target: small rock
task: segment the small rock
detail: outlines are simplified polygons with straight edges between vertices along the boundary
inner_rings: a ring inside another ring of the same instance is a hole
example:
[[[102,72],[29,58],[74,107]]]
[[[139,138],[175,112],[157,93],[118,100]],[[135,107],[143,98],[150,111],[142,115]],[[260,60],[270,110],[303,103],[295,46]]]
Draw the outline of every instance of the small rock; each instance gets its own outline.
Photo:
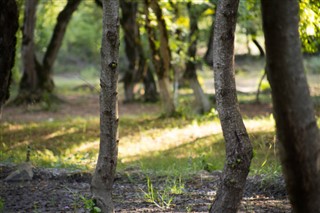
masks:
[[[33,176],[33,167],[31,163],[22,163],[18,168],[18,169],[10,173],[5,179],[5,181],[9,182],[18,181],[28,181],[32,180]]]

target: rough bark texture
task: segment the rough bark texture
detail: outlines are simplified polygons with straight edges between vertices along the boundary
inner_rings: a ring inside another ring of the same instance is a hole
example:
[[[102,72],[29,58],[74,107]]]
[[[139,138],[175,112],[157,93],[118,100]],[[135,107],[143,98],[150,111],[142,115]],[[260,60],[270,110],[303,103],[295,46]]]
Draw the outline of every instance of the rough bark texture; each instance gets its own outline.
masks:
[[[218,4],[216,15],[214,30],[213,52],[214,70],[217,107],[226,144],[226,161],[221,178],[221,182],[219,186],[215,200],[209,212],[221,212],[226,213],[237,212],[242,196],[252,157],[252,147],[240,113],[236,93],[234,70],[234,35],[236,23],[236,19],[239,1],[237,0],[221,0]]]
[[[82,0],[69,0],[63,10],[59,13],[53,33],[42,63],[39,62],[35,56],[33,35],[36,20],[36,16],[35,16],[37,0],[32,0],[26,1],[24,25],[23,30],[23,36],[22,53],[24,72],[20,84],[19,93],[15,101],[16,104],[31,103],[41,101],[44,97],[44,93],[51,94],[54,88],[54,83],[52,77],[52,68],[62,43],[63,38],[65,34],[67,26],[73,13],[77,8],[81,1]]]
[[[101,54],[101,71],[100,84],[101,88],[100,95],[100,146],[98,159],[94,175],[92,179],[91,188],[93,198],[104,213],[110,212],[114,212],[114,208],[112,200],[112,192],[113,182],[115,175],[117,162],[118,148],[118,110],[117,93],[119,46],[119,2],[114,0],[103,0],[103,28]]]
[[[262,0],[263,27],[265,36],[267,63],[267,74],[272,90],[274,112],[274,116],[276,121],[277,137],[279,141],[280,155],[283,170],[290,201],[294,212],[320,212],[320,136],[319,129],[316,122],[314,111],[305,75],[303,69],[303,65],[298,28],[299,18],[299,6],[297,0]]]
[[[0,118],[1,116],[1,110],[6,101],[9,97],[9,89],[11,78],[11,74],[14,63],[15,58],[16,38],[16,33],[18,29],[18,12],[17,5],[15,0],[0,0],[0,27],[1,31],[0,32]]]
[[[188,59],[186,65],[186,69],[184,74],[184,78],[188,80],[193,91],[196,101],[195,100],[196,106],[196,110],[201,113],[203,113],[208,112],[211,108],[210,103],[208,98],[204,93],[202,88],[198,80],[197,74],[196,71],[196,61],[197,43],[199,36],[198,20],[199,16],[199,15],[203,12],[198,10],[196,6],[189,2],[187,6],[189,15],[190,25],[189,41],[189,45],[187,53]]]
[[[167,116],[172,116],[175,112],[175,108],[173,100],[172,95],[169,88],[170,84],[169,78],[170,64],[171,57],[165,20],[163,18],[162,11],[157,1],[155,0],[145,0],[146,28],[148,36],[149,43],[152,54],[152,59],[156,72],[158,79],[160,94],[161,103],[163,108],[163,113]],[[149,6],[153,10],[157,18],[159,32],[159,36],[160,46],[158,49],[155,44],[156,38],[154,29],[150,25],[149,10]]]

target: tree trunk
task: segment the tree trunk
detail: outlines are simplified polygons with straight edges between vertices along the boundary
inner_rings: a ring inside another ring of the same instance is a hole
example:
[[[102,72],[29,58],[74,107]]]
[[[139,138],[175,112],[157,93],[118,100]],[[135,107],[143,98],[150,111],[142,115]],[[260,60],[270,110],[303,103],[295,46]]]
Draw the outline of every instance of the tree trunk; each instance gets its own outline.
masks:
[[[24,72],[20,84],[19,93],[15,100],[15,104],[32,103],[42,101],[45,94],[52,94],[54,87],[54,83],[52,77],[52,68],[57,56],[59,50],[62,44],[62,41],[66,31],[67,26],[73,13],[77,8],[81,0],[68,0],[68,2],[64,8],[59,14],[55,28],[46,52],[44,56],[42,65],[36,58],[34,48],[34,41],[33,37],[36,19],[36,10],[37,0],[26,1],[23,34],[22,53]]]
[[[40,88],[41,88],[46,91],[51,92],[53,91],[54,85],[52,77],[52,68],[56,59],[59,50],[62,44],[63,39],[67,28],[67,26],[71,19],[72,15],[74,12],[78,7],[81,1],[82,0],[69,0],[64,8],[59,14],[57,18],[57,22],[54,29],[51,39],[46,52],[43,59],[42,65],[42,69],[37,71],[39,72]]]
[[[307,82],[304,72],[298,28],[299,20],[299,2],[290,0],[261,0],[262,5],[263,27],[265,36],[267,63],[267,76],[269,80],[272,92],[275,122],[276,120],[277,136],[279,141],[280,155],[282,166],[290,201],[293,208],[293,212],[319,212],[320,206],[320,135],[316,120]]]
[[[125,98],[125,102],[130,102],[134,100],[134,94],[133,90],[135,82],[136,75],[138,70],[139,61],[139,57],[138,49],[136,43],[137,38],[140,36],[138,26],[136,22],[136,17],[137,13],[138,3],[133,1],[124,0],[120,0],[120,5],[122,12],[122,16],[120,20],[121,25],[124,32],[125,47],[125,51],[129,64],[128,68],[125,72],[124,80]],[[137,79],[140,80],[141,78]]]
[[[15,58],[16,42],[16,33],[18,29],[18,9],[15,0],[0,0],[0,30],[1,28],[0,35],[0,119],[1,117],[1,110],[3,106],[9,97],[9,85],[10,87],[12,69],[14,65]]]
[[[170,62],[171,56],[168,42],[168,38],[165,21],[164,21],[161,8],[156,0],[145,0],[146,28],[148,36],[149,43],[152,54],[152,59],[156,72],[158,79],[160,93],[160,97],[164,115],[167,116],[172,116],[175,112],[175,108],[171,92],[169,88],[170,86],[169,80]],[[160,37],[160,46],[158,49],[155,44],[156,38],[154,30],[150,25],[149,13],[148,8],[151,7],[155,14],[157,18],[158,25]]]
[[[190,24],[189,43],[189,45],[187,53],[188,59],[186,65],[186,69],[184,74],[184,78],[188,80],[193,91],[196,101],[195,100],[196,106],[196,110],[200,113],[204,113],[210,111],[211,108],[210,103],[208,98],[204,93],[200,84],[197,77],[196,68],[196,60],[197,42],[199,38],[198,33],[199,35],[198,23],[198,19],[201,12],[197,10],[197,6],[196,8],[190,1],[187,6],[188,8]]]
[[[100,95],[100,146],[98,159],[95,171],[92,179],[91,188],[93,198],[104,213],[110,212],[114,212],[114,208],[112,200],[112,188],[116,170],[118,150],[118,107],[117,94],[118,72],[119,48],[119,2],[112,0],[103,0],[103,28],[101,54],[101,64],[102,68],[101,72],[100,83],[101,88]]]
[[[215,19],[213,49],[214,75],[217,107],[226,144],[226,160],[221,178],[221,182],[218,189],[215,201],[211,207],[210,212],[219,213],[232,213],[237,212],[242,196],[252,157],[252,147],[245,127],[240,112],[236,94],[236,89],[234,73],[234,35],[236,24],[236,19],[239,0],[226,0],[219,1]]]
[[[154,102],[158,101],[158,95],[159,97],[157,90],[156,83],[154,77],[148,64],[145,65],[147,66],[146,69],[147,69],[143,77],[143,82],[145,91],[144,96],[144,101],[149,102]],[[145,63],[147,63],[146,61]]]
[[[214,32],[213,28],[214,30],[214,22],[213,20],[212,26],[210,32],[209,40],[207,45],[207,49],[206,53],[204,57],[204,60],[207,65],[211,67],[213,64],[213,44]]]
[[[38,0],[31,0],[25,1],[24,22],[23,26],[22,51],[23,74],[20,84],[20,88],[19,95],[26,95],[22,93],[29,93],[28,101],[31,102],[33,98],[32,96],[36,95],[37,93],[38,78],[37,75],[34,58],[34,32],[36,20],[36,11]]]
[[[252,40],[254,44],[255,44],[259,51],[260,55],[260,57],[264,57],[265,55],[265,53],[262,47],[259,43],[254,37]]]

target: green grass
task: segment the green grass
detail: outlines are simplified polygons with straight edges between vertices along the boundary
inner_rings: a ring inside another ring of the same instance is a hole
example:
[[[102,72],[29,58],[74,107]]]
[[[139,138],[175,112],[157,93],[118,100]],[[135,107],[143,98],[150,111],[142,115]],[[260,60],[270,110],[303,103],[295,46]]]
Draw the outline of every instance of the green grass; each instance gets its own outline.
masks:
[[[120,138],[118,168],[119,172],[129,167],[138,167],[147,173],[166,174],[186,174],[195,173],[200,170],[221,170],[224,164],[225,152],[224,144],[219,122],[217,118],[198,117],[193,119],[187,118],[178,118],[160,119],[155,116],[147,116],[137,117],[131,116],[120,118]],[[26,158],[27,146],[31,145],[31,162],[37,166],[44,167],[73,168],[92,170],[96,162],[99,143],[99,118],[69,118],[61,120],[46,121],[35,123],[0,123],[0,162],[23,162]],[[254,147],[254,157],[252,161],[251,174],[280,171],[277,152],[275,148],[274,129],[274,123],[271,117],[263,117],[245,121]]]

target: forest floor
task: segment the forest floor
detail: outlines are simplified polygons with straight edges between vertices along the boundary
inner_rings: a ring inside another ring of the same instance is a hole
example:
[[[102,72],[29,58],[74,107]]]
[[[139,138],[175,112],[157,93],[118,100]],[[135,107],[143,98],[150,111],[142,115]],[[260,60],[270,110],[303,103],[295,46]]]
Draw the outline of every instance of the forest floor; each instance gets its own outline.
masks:
[[[114,185],[114,200],[116,212],[207,212],[215,196],[219,181],[220,171],[211,172],[203,171],[184,177],[173,178],[146,173],[138,168],[127,168],[117,174]],[[3,206],[3,212],[88,212],[91,204],[90,195],[90,187],[91,173],[54,168],[34,168],[34,177],[32,181],[20,182],[7,182],[3,179],[16,168],[10,164],[0,164],[0,202]],[[249,177],[239,212],[292,212],[286,193],[284,181],[281,177],[270,177],[258,175]],[[99,109],[98,100],[98,95],[89,95],[83,96],[72,95],[64,97],[58,110],[47,112],[36,108],[10,107],[5,108],[2,121],[13,122],[34,122],[46,120],[63,118],[67,116],[78,116],[85,117],[98,116]],[[159,113],[159,106],[137,103],[127,104],[119,103],[120,115],[136,115],[142,112],[147,113]],[[272,110],[270,104],[246,104],[241,106],[243,114],[248,117],[269,115]]]
[[[207,212],[215,196],[219,181],[220,171],[211,172],[203,171],[184,178],[183,184],[177,183],[170,186],[171,190],[167,190],[169,184],[168,177],[160,176],[149,176],[135,168],[131,168],[117,174],[114,183],[114,193],[113,197],[115,205],[116,212]],[[78,171],[69,171],[65,169],[34,169],[34,177],[32,181],[20,182],[5,182],[4,179],[14,167],[1,164],[0,182],[1,186],[0,194],[4,207],[2,212],[90,212],[90,186],[91,174]],[[291,212],[291,208],[287,198],[283,180],[281,177],[268,180],[261,176],[252,176],[248,178],[246,188],[239,212]],[[151,187],[154,192],[154,199],[151,198]],[[152,184],[148,186],[148,178]],[[173,186],[177,190],[172,190]]]

